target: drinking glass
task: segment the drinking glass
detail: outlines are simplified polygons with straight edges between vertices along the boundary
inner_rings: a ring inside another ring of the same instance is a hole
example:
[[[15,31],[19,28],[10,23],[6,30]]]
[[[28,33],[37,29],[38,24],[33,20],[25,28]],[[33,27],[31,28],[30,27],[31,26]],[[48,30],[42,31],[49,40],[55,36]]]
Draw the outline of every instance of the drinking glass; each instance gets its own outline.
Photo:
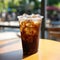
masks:
[[[19,23],[20,27],[20,30],[22,42],[23,50],[23,54],[24,56],[28,56],[37,52],[38,50],[39,40],[40,36],[41,26],[42,19],[43,17],[37,14],[33,14],[31,15],[23,14],[25,15],[18,16]]]

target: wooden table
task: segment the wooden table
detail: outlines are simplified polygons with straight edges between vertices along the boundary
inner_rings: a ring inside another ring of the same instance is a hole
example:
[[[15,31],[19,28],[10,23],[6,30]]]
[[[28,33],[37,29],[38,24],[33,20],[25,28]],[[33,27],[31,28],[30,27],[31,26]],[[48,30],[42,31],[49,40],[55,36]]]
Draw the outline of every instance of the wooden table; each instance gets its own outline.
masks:
[[[41,39],[39,47],[39,51],[36,53],[30,56],[23,59],[24,60],[60,60],[60,42],[53,41],[48,39]]]

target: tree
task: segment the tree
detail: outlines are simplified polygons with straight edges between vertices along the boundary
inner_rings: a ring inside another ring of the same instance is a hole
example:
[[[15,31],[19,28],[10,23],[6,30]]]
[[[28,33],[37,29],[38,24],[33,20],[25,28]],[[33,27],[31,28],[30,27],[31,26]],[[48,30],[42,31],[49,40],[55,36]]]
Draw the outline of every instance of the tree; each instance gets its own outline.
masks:
[[[20,5],[20,1],[22,0],[0,0],[0,12],[3,12],[5,9],[7,11],[9,7],[14,11],[17,9],[14,10],[15,7]]]
[[[50,6],[60,3],[60,0],[48,0],[48,5],[52,5]]]
[[[41,3],[37,0],[30,0],[28,1],[31,2],[33,1],[34,3],[34,9],[38,9],[40,4]]]

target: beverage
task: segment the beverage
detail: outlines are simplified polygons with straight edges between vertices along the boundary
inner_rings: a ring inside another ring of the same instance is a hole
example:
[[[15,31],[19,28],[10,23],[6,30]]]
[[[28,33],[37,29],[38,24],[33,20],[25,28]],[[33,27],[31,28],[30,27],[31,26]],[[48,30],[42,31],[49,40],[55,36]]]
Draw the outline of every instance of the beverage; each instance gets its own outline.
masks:
[[[22,42],[23,48],[23,52],[24,56],[27,56],[37,52],[38,50],[38,46],[39,42],[38,44],[39,40],[39,37],[41,25],[41,18],[36,15],[31,16],[33,15],[28,15],[28,17],[24,16],[23,17],[21,16],[23,18],[20,18],[20,23],[19,21],[20,25],[20,29]],[[27,18],[24,18],[25,17]]]

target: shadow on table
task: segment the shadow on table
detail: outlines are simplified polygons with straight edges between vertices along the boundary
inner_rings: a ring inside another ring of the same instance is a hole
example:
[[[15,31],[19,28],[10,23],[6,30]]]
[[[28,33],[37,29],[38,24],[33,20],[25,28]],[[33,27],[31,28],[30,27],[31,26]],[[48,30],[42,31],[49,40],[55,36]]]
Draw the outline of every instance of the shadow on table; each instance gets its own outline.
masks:
[[[17,51],[12,51],[5,53],[0,54],[0,60],[22,60],[22,49],[21,51],[19,50],[15,50]]]
[[[34,53],[31,53],[33,54],[23,56],[23,59],[31,56],[37,53],[38,52]]]

